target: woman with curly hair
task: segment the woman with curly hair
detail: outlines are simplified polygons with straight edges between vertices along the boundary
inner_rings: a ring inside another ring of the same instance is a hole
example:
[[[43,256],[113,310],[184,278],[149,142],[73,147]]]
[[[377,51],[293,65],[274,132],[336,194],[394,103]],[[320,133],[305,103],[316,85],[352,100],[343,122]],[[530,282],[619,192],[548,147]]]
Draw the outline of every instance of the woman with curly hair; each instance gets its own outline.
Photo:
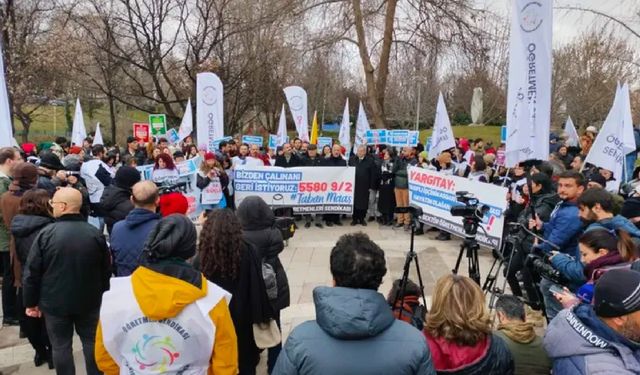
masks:
[[[260,260],[254,248],[243,240],[242,227],[238,219],[230,209],[221,209],[208,212],[200,235],[198,257],[199,268],[206,278],[231,293],[233,297],[229,306],[236,331],[238,343],[239,369],[239,374],[255,374],[259,358],[260,351],[256,345],[253,333],[253,324],[265,322],[274,317],[262,277]]]
[[[514,364],[512,356],[504,341],[491,333],[491,321],[482,291],[478,285],[468,277],[451,274],[442,277],[436,282],[431,309],[427,316],[424,331],[437,373],[444,374],[514,374]]]
[[[159,183],[163,182],[166,180],[176,179],[179,178],[179,173],[177,169],[171,156],[164,153],[162,153],[155,157],[155,163],[152,174],[152,181]]]

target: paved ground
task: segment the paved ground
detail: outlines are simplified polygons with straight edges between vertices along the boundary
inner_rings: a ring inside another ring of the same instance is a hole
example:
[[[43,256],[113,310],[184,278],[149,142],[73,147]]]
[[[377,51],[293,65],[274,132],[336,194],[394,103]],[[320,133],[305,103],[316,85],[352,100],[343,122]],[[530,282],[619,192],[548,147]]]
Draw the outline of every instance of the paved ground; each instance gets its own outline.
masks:
[[[318,285],[331,285],[332,280],[329,268],[329,257],[331,249],[340,235],[358,231],[366,232],[386,253],[388,271],[380,291],[386,295],[390,288],[393,280],[401,277],[406,255],[410,245],[409,234],[400,229],[380,226],[374,223],[366,227],[359,226],[353,227],[348,226],[349,221],[345,220],[345,227],[299,229],[281,255],[281,260],[286,269],[291,289],[291,306],[282,313],[283,335],[287,336],[291,329],[306,320],[314,319],[315,312],[312,300],[312,290]],[[415,246],[428,300],[431,295],[437,278],[451,272],[458,254],[460,241],[456,240],[445,242],[431,240],[437,234],[434,232],[416,237]],[[5,327],[0,330],[0,375],[13,374],[53,374],[45,366],[35,369],[32,362],[33,351],[25,339],[18,339],[18,330],[14,327]],[[489,270],[492,260],[489,250],[482,249],[480,253],[480,261],[483,280]],[[84,368],[80,344],[76,336],[74,343],[76,363],[78,375],[84,373]],[[464,258],[461,267],[461,273],[466,275],[467,263]],[[414,265],[412,265],[411,278],[417,282]],[[262,362],[259,373],[266,373]]]

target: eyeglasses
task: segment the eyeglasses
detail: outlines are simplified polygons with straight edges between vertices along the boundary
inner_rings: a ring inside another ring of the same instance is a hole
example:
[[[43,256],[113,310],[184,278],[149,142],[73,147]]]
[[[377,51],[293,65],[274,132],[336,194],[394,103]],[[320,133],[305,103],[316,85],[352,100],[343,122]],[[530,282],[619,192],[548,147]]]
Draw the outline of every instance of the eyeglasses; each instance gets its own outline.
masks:
[[[50,200],[48,201],[49,205],[53,207],[55,203],[56,204],[64,204],[66,208],[67,202],[57,201]]]

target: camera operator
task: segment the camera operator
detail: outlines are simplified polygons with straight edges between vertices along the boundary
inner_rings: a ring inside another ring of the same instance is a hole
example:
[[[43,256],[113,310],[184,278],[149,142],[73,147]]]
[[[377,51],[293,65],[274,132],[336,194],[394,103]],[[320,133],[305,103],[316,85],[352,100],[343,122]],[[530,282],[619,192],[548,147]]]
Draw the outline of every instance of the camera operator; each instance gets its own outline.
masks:
[[[530,251],[534,241],[534,237],[520,228],[515,227],[520,229],[515,233],[514,250],[511,255],[512,257],[506,276],[512,292],[516,296],[523,297],[522,291],[516,274],[520,272],[529,304],[534,307],[540,303],[535,285],[530,270],[524,266],[526,257]],[[532,194],[529,194],[528,185],[523,185],[523,193],[529,197],[526,208],[522,211],[518,217],[517,223],[527,226],[532,216],[533,211],[543,221],[549,221],[552,212],[560,200],[557,194],[553,189],[551,180],[547,174],[541,173],[536,173],[531,176],[531,186]]]
[[[556,206],[550,217],[549,222],[543,224],[539,216],[529,221],[529,229],[542,230],[544,241],[535,245],[532,249],[533,256],[544,257],[555,255],[554,244],[561,252],[578,259],[578,238],[582,231],[582,225],[579,215],[577,201],[584,190],[584,176],[577,171],[566,171],[559,175],[557,190],[560,201]],[[540,290],[543,296],[547,318],[550,322],[562,308],[549,289],[557,284],[549,279],[550,274],[541,274]]]
[[[617,230],[621,229],[629,233],[631,237],[640,239],[640,230],[628,219],[621,215],[614,215],[613,211],[615,204],[613,195],[603,188],[588,188],[578,199],[578,203],[580,218],[586,226],[585,231],[590,231],[596,229]]]

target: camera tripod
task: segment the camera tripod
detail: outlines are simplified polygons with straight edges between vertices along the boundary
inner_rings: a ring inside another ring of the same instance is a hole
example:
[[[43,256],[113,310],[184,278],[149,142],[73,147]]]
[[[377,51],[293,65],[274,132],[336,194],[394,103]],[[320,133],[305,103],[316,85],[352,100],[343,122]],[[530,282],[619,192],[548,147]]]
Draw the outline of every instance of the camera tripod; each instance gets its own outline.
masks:
[[[400,284],[395,296],[394,301],[393,310],[399,309],[399,315],[401,317],[406,293],[407,282],[408,282],[411,263],[415,263],[416,271],[418,279],[418,284],[425,309],[427,305],[424,290],[424,286],[422,278],[417,254],[414,250],[415,229],[418,224],[419,217],[422,216],[422,209],[411,207],[411,214],[412,217],[410,227],[410,247],[405,259],[405,262],[403,268],[403,273]]]
[[[494,306],[496,299],[506,291],[507,278],[506,275],[501,288],[496,286],[501,270],[504,269],[505,273],[510,270],[512,261],[515,255],[515,237],[511,235],[507,235],[501,246],[501,252],[494,248],[493,252],[494,260],[483,285],[482,286],[482,291],[486,294],[490,294],[489,303],[489,309],[492,310]]]
[[[453,274],[458,274],[459,269],[462,259],[463,253],[468,260],[468,276],[479,285],[481,284],[480,268],[479,264],[478,255],[479,245],[475,237],[476,237],[477,232],[481,218],[478,218],[475,213],[472,217],[463,217],[463,227],[465,232],[465,236],[461,245],[455,267],[452,271]]]

